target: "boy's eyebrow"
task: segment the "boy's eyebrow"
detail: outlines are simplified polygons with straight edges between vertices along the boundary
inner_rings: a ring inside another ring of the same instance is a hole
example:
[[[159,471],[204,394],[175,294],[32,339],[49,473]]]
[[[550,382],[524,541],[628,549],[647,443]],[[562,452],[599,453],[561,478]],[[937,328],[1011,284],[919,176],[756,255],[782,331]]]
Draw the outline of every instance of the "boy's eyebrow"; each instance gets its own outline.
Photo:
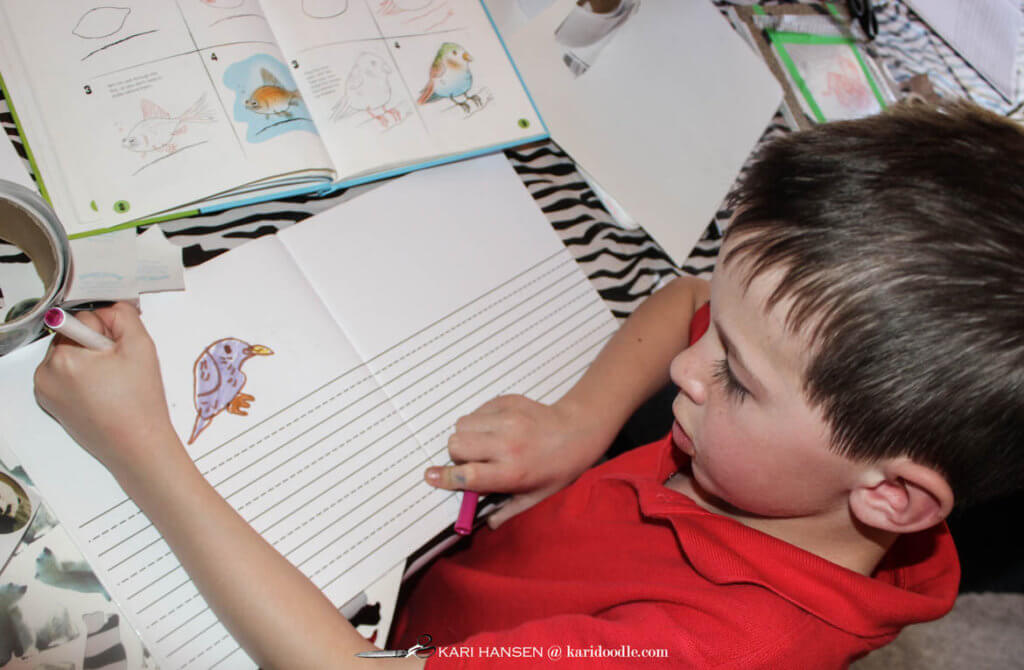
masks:
[[[722,328],[720,323],[717,319],[713,319],[714,326],[727,354],[732,357],[735,363],[745,372],[748,379],[756,388],[747,390],[763,390],[764,386],[759,381],[751,371],[750,367],[745,364],[741,354],[727,334]]]

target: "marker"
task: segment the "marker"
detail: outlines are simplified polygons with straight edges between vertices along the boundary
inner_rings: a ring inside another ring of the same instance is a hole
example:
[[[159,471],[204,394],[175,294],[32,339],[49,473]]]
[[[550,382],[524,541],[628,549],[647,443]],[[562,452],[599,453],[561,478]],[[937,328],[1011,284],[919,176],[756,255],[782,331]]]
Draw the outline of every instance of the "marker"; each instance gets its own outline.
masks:
[[[112,348],[114,344],[112,340],[90,328],[68,312],[58,307],[48,309],[44,317],[44,323],[52,330],[90,349],[99,350],[106,350]]]
[[[455,532],[460,535],[469,535],[472,531],[475,518],[479,493],[471,491],[464,491],[459,513],[454,528]]]

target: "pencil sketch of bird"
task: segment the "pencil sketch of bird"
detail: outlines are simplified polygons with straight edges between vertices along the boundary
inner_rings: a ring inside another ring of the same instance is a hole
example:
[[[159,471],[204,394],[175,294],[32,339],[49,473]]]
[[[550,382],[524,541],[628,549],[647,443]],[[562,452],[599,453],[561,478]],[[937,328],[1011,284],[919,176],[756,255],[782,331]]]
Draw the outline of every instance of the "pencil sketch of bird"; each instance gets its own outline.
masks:
[[[262,85],[256,88],[244,102],[246,109],[254,113],[261,114],[266,116],[277,115],[288,117],[292,116],[289,108],[301,102],[301,96],[297,90],[288,90],[281,83],[267,68],[261,68],[260,73]]]
[[[428,81],[421,92],[417,102],[422,105],[444,98],[449,99],[468,113],[471,109],[468,101],[472,100],[479,107],[483,107],[479,97],[469,93],[473,80],[469,64],[473,60],[469,53],[460,45],[452,42],[446,42],[441,45],[431,66]],[[464,96],[462,101],[456,100],[456,96]]]
[[[173,116],[159,105],[147,99],[141,99],[142,120],[135,124],[122,139],[122,148],[145,154],[151,151],[165,151],[169,154],[176,150],[175,139],[187,132],[189,123],[198,122],[209,123],[215,121],[215,116],[206,103],[206,96],[204,92],[195,103],[178,116]]]
[[[402,120],[401,113],[387,104],[391,101],[392,91],[389,79],[392,70],[388,63],[374,53],[363,52],[356,59],[346,78],[344,96],[332,109],[331,120],[336,121],[359,112],[365,112],[386,127]]]
[[[418,11],[427,8],[435,0],[381,0],[379,3],[379,11],[383,14],[393,14],[401,12]]]
[[[343,14],[348,10],[348,0],[302,0],[301,6],[303,11],[308,17],[318,19],[325,19],[334,18]]]
[[[248,377],[241,371],[241,366],[253,356],[273,355],[272,349],[262,345],[252,345],[235,338],[224,338],[211,343],[197,359],[194,366],[194,402],[197,414],[188,444],[192,444],[198,436],[210,423],[215,416],[225,409],[230,413],[242,416],[247,415],[246,409],[255,398],[250,394],[241,393]]]

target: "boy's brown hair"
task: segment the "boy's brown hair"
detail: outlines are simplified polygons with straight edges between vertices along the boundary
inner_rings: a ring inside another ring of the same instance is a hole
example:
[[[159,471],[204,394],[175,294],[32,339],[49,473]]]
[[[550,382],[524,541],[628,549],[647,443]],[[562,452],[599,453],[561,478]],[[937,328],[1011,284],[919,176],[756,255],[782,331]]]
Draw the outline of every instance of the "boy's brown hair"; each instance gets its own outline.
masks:
[[[833,432],[833,448],[853,458],[870,460],[904,455],[943,472],[960,504],[986,500],[1015,490],[1024,482],[1024,130],[1009,120],[964,102],[939,106],[901,105],[872,118],[828,124],[780,139],[763,149],[731,199],[738,211],[726,235],[737,242],[724,262],[743,256],[750,279],[770,268],[782,269],[782,277],[768,304],[791,299],[786,325],[793,331],[808,329],[815,344],[804,378],[806,394],[813,405],[821,406]]]

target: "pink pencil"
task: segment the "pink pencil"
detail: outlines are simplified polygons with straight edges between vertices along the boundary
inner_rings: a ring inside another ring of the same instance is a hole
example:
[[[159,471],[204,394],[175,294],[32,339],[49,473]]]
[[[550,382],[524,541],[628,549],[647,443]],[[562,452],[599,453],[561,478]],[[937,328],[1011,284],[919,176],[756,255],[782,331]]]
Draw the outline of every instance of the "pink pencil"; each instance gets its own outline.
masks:
[[[479,493],[471,491],[464,491],[459,513],[454,528],[455,532],[461,535],[469,535],[472,531],[475,518]]]
[[[112,340],[90,328],[72,315],[59,307],[54,307],[47,311],[44,317],[44,323],[51,329],[89,349],[102,350],[110,349],[114,344]]]

